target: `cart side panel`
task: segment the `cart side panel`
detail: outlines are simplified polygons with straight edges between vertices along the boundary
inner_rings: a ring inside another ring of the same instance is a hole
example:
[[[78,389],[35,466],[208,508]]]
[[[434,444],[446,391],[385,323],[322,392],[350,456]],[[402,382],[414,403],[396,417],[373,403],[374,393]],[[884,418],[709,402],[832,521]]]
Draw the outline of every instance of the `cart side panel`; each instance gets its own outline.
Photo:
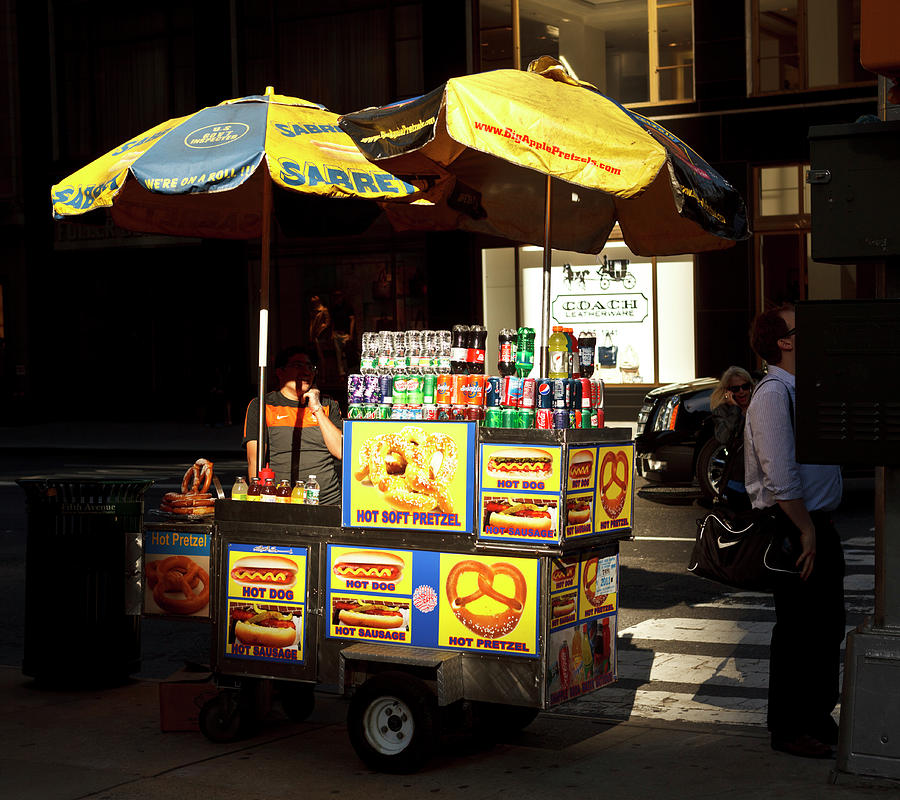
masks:
[[[195,523],[156,522],[143,524],[143,562],[142,567],[143,615],[204,619],[210,619],[211,576],[215,574],[211,560],[210,541],[211,523]],[[160,576],[158,569],[161,564],[168,569],[167,575]]]

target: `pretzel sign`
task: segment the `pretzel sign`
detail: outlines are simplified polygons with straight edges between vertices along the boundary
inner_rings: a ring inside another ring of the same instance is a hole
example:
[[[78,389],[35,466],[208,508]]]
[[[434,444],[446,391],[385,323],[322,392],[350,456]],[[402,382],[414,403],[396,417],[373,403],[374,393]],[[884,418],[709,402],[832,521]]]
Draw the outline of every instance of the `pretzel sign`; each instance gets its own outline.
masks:
[[[606,513],[610,519],[615,519],[623,510],[627,493],[629,478],[629,462],[625,451],[607,451],[602,462],[599,475],[601,489],[600,494],[601,503]],[[614,486],[620,487],[621,491],[619,495],[611,499],[608,491]],[[609,467],[609,471],[607,475],[607,467]]]
[[[517,625],[524,609],[524,605],[527,595],[527,586],[524,576],[518,568],[506,562],[499,562],[489,566],[475,560],[463,560],[453,566],[448,574],[446,586],[446,594],[452,610],[461,623],[475,633],[486,638],[494,639],[510,633]],[[505,610],[493,615],[473,613],[465,606],[485,596],[505,606]],[[471,572],[477,573],[478,589],[469,595],[459,597],[458,586],[461,575]],[[497,591],[493,585],[496,575],[506,575],[512,579],[514,586],[514,597],[508,597]]]
[[[607,593],[600,595],[595,592],[595,587],[597,580],[597,576],[599,559],[595,557],[585,562],[582,580],[583,586],[588,602],[595,607],[601,607],[608,597]]]

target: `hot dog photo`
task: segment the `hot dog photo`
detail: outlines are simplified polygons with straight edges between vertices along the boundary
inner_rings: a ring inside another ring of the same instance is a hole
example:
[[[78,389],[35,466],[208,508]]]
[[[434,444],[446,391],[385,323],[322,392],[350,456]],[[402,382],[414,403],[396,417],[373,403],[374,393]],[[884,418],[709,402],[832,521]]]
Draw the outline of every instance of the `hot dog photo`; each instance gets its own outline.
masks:
[[[482,519],[484,536],[551,539],[556,538],[558,514],[557,497],[529,497],[515,498],[485,495],[482,499]]]
[[[406,564],[404,557],[396,553],[378,549],[345,549],[334,547],[330,549],[333,581],[337,588],[345,588],[351,586],[355,588],[392,591],[397,589],[405,574]]]
[[[269,648],[289,649],[297,647],[302,633],[302,607],[249,603],[231,601],[229,605],[229,633],[228,642],[234,653],[242,645],[254,645]]]
[[[551,596],[551,627],[573,621],[576,608],[576,597],[577,591],[572,591],[557,595]]]
[[[592,527],[593,509],[592,494],[574,497],[566,497],[566,535],[591,533]]]
[[[568,485],[568,490],[587,489],[592,489],[594,482],[593,477],[594,473],[595,455],[594,451],[582,449],[570,453],[567,473]]]
[[[247,556],[238,559],[233,563],[230,574],[232,579],[239,584],[269,587],[292,587],[296,582],[298,571],[298,565],[290,559],[281,556],[260,554]]]
[[[376,599],[341,597],[333,597],[331,620],[333,626],[387,630],[399,629],[409,631],[410,602],[385,601],[380,598]]]
[[[488,475],[499,478],[515,478],[538,479],[550,477],[553,473],[553,457],[549,451],[533,447],[506,447],[493,450],[487,455],[485,468]]]

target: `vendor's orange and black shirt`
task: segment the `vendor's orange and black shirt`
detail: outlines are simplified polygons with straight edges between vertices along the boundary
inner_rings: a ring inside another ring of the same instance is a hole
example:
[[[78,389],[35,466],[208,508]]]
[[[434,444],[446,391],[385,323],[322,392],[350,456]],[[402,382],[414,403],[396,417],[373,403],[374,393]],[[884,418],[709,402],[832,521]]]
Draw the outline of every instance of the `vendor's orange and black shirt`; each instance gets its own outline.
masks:
[[[265,395],[267,452],[265,458],[276,474],[276,482],[286,478],[290,480],[292,485],[298,480],[307,481],[309,474],[315,474],[320,487],[320,505],[340,505],[340,461],[334,458],[328,450],[319,427],[318,416],[326,414],[339,430],[342,426],[342,419],[336,402],[329,398],[322,398],[322,409],[316,414],[298,402],[288,398],[277,390]],[[249,404],[245,417],[243,433],[243,444],[257,439],[258,423],[258,399],[254,398]]]

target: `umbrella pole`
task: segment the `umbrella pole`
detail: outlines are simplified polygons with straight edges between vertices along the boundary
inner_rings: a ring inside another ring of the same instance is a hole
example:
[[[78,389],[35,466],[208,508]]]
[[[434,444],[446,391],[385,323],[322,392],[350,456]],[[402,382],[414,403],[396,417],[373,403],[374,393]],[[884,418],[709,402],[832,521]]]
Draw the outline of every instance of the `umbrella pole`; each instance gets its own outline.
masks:
[[[540,347],[540,357],[539,361],[540,367],[539,377],[547,377],[549,373],[549,355],[548,346],[550,322],[551,259],[550,229],[551,209],[551,177],[548,173],[546,180],[545,202],[543,268],[542,275],[543,282],[542,291],[542,325]]]
[[[258,416],[256,474],[264,467],[265,444],[265,405],[268,329],[270,272],[272,193],[271,179],[266,174],[264,182],[262,205],[261,254],[259,319],[258,396]]]

